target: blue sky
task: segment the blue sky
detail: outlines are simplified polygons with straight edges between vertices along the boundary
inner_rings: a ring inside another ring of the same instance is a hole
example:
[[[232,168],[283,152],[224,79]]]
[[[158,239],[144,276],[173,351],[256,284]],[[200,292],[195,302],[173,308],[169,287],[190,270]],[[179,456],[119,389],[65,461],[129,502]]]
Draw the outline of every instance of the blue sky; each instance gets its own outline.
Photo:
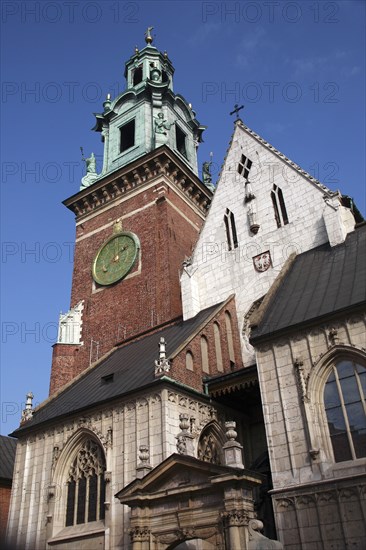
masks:
[[[162,50],[167,50],[176,70],[173,88],[192,103],[200,122],[208,126],[200,152],[201,164],[213,150],[216,173],[222,161],[232,132],[232,117],[228,116],[235,103],[245,104],[241,117],[247,125],[328,186],[353,197],[365,215],[365,3],[360,1],[322,2],[117,2],[71,1],[35,2],[29,1],[2,2],[2,131],[1,231],[2,245],[1,312],[2,346],[1,365],[2,433],[6,434],[17,427],[26,392],[32,390],[37,404],[47,397],[52,350],[59,314],[69,309],[72,270],[73,216],[60,202],[78,191],[83,171],[79,146],[88,154],[93,150],[100,164],[102,149],[100,135],[90,131],[94,123],[93,112],[100,112],[107,91],[114,96],[124,89],[124,63],[132,54],[135,46],[144,47],[144,32],[148,25],[154,25],[155,45]]]

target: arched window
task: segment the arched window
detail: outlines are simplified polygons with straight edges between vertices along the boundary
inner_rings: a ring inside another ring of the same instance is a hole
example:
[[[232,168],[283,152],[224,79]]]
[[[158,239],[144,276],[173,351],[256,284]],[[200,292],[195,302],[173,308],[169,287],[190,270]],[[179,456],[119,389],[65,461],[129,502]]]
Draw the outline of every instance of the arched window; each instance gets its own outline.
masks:
[[[201,336],[201,353],[202,367],[202,371],[206,373],[209,373],[209,365],[208,346],[208,342],[205,336]]]
[[[188,370],[193,371],[194,369],[193,356],[191,352],[189,351],[187,351],[186,356],[186,367]]]
[[[333,366],[324,388],[324,403],[327,419],[329,432],[332,444],[335,461],[339,462],[366,457],[366,405],[365,401],[366,391],[366,368],[358,363],[348,360],[342,360]]]
[[[224,221],[225,225],[228,248],[229,251],[233,249],[238,247],[238,241],[235,221],[234,214],[227,208],[224,217]]]
[[[225,319],[226,327],[227,339],[229,355],[230,363],[231,368],[235,368],[235,356],[234,349],[233,336],[232,325],[231,316],[229,312],[225,310]]]
[[[223,371],[223,363],[222,356],[221,341],[220,328],[217,322],[214,322],[213,326],[214,332],[215,351],[216,353],[216,362],[217,370],[219,371]]]
[[[91,439],[86,439],[81,446],[72,462],[68,472],[66,514],[66,526],[70,526],[104,519],[105,486],[104,473],[106,469],[105,460],[103,451],[98,443]]]
[[[271,197],[273,205],[277,226],[280,227],[289,223],[286,209],[282,191],[277,185],[273,185],[273,189],[271,192]]]

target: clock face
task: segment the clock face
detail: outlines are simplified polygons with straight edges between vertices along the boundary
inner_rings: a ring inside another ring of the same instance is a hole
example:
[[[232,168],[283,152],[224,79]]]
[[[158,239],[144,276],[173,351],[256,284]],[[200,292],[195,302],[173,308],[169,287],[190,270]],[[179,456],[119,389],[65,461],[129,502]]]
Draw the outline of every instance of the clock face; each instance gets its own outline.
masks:
[[[92,275],[96,283],[104,286],[113,284],[125,277],[131,270],[135,262],[140,246],[138,237],[132,233],[128,232],[122,232],[112,236],[103,244],[97,253],[93,263],[92,271]]]

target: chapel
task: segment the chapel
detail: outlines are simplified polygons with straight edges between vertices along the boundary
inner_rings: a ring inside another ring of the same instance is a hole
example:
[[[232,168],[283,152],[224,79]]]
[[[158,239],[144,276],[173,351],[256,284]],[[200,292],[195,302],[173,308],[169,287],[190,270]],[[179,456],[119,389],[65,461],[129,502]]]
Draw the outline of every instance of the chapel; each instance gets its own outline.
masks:
[[[79,190],[63,202],[75,217],[75,251],[69,312],[60,315],[57,341],[53,347],[49,398],[34,409],[30,393],[19,428],[11,435],[18,439],[7,534],[10,549],[153,550],[249,550],[273,548],[292,550],[363,549],[366,536],[366,354],[365,331],[366,279],[366,224],[352,199],[322,184],[251,129],[236,115],[232,135],[216,186],[212,184],[209,161],[200,171],[196,155],[205,129],[188,101],[174,90],[174,67],[167,53],[155,48],[150,27],[145,34],[145,47],[136,50],[125,66],[126,90],[114,98],[107,96],[93,128],[104,142],[103,163],[98,174],[95,155],[85,158],[86,170]]]

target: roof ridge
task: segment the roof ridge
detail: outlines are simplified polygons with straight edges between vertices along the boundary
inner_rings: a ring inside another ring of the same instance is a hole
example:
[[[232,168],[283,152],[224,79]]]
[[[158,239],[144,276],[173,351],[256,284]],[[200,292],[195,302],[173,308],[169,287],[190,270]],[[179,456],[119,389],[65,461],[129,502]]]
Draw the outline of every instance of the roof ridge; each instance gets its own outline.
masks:
[[[239,119],[237,125],[247,132],[262,144],[273,153],[284,161],[292,168],[308,179],[313,184],[317,186],[322,191],[327,193],[331,196],[338,193],[337,191],[333,191],[323,184],[300,166],[287,157],[280,151],[246,125]]]

